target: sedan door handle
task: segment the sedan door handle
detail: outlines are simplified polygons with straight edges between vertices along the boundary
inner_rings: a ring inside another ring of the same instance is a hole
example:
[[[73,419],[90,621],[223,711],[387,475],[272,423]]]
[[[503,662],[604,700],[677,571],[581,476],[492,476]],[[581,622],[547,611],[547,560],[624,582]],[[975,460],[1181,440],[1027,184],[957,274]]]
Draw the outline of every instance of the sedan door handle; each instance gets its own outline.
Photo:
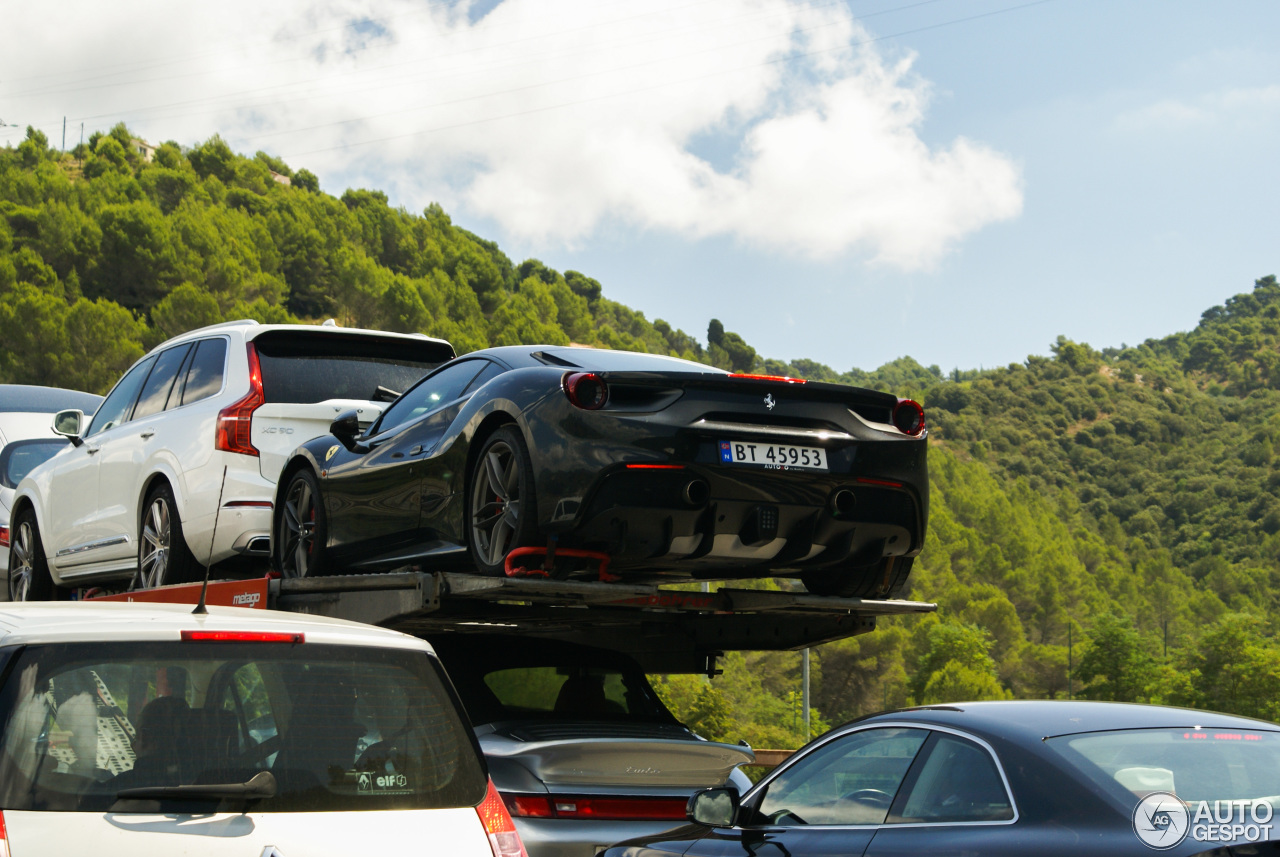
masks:
[[[155,429],[147,429],[140,434],[140,437],[144,439],[150,439],[155,433]]]
[[[87,446],[87,444],[85,448],[86,454],[91,456],[96,454],[100,451],[100,447],[94,446]]]

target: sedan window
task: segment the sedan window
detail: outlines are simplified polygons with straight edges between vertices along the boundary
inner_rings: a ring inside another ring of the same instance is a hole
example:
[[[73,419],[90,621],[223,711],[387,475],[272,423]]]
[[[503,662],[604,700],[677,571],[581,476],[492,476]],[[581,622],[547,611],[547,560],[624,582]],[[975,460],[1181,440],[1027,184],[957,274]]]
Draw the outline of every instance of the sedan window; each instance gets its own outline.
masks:
[[[99,407],[86,433],[86,437],[90,437],[119,425],[127,420],[127,415],[131,412],[140,387],[155,361],[155,357],[149,357],[138,364],[124,376]]]
[[[466,360],[444,367],[407,392],[384,412],[378,426],[380,432],[404,423],[457,399],[472,380],[489,361],[480,360]]]
[[[820,825],[875,825],[883,823],[905,777],[929,734],[927,730],[906,728],[862,729],[833,740],[807,754],[788,767],[767,785],[756,807],[755,824],[773,826]]]
[[[927,752],[927,756],[900,812],[889,820],[896,823],[944,823],[1011,820],[1014,816],[1013,808],[1002,779],[990,754],[976,743],[951,735],[939,734]]]

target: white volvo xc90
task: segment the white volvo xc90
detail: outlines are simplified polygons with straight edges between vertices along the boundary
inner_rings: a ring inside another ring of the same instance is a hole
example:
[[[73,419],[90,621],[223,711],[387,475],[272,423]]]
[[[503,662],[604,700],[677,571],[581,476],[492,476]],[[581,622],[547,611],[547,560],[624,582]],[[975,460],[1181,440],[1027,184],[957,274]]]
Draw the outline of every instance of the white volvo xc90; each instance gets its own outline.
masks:
[[[416,334],[396,334],[323,325],[267,325],[244,320],[193,331],[163,343],[137,362],[113,388],[86,426],[80,410],[63,411],[54,416],[54,431],[72,440],[68,448],[33,470],[18,486],[12,510],[9,586],[11,600],[50,600],[73,588],[133,577],[135,586],[153,586],[199,579],[203,567],[239,556],[269,558],[273,494],[284,459],[298,444],[324,433],[338,413],[356,407],[370,423],[393,398],[429,371],[455,355],[450,343]]]

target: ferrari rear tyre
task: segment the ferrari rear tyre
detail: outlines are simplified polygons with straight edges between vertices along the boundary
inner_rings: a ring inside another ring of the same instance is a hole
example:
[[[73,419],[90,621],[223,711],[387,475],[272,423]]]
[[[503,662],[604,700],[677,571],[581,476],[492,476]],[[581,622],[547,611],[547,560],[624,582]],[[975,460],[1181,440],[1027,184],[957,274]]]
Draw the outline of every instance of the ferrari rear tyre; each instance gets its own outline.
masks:
[[[54,601],[61,591],[54,585],[45,557],[34,512],[29,508],[18,515],[12,530],[8,566],[8,595],[10,601]]]
[[[881,599],[899,597],[903,592],[913,561],[913,557],[900,557],[888,556],[868,566],[854,566],[819,569],[803,573],[800,580],[810,593],[821,596],[871,598]]]
[[[484,441],[472,469],[467,517],[469,547],[474,562],[481,573],[500,576],[504,574],[506,557],[515,548],[532,544],[536,535],[536,508],[531,461],[523,438],[518,428],[509,425],[501,427]]]
[[[326,537],[326,520],[318,481],[312,470],[304,468],[291,476],[284,494],[284,504],[278,519],[274,542],[276,565],[284,578],[300,578],[322,576],[326,571],[325,551]]]
[[[150,588],[170,584],[192,582],[202,578],[204,570],[187,546],[172,490],[167,483],[161,483],[152,489],[147,496],[139,527],[138,569],[133,579],[131,589]]]

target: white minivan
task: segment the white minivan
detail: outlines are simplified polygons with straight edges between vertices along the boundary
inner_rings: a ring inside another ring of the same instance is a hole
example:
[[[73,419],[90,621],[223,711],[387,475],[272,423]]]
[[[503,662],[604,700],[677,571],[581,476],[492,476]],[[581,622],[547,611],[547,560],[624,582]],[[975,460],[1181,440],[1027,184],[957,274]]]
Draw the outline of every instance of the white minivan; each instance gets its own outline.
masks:
[[[190,606],[86,603],[0,604],[0,854],[9,857],[91,854],[97,857],[232,857],[432,854],[453,857],[527,857],[507,810],[492,783],[448,678],[427,643],[403,634],[338,620],[239,608],[209,608],[208,614],[194,615]]]
[[[121,378],[87,423],[81,410],[62,411],[53,417],[53,430],[70,438],[71,446],[34,470],[18,486],[12,511],[9,586],[11,600],[51,600],[73,588],[132,578],[136,587],[199,580],[203,567],[236,557],[269,558],[273,494],[285,457],[302,442],[326,433],[335,416],[353,407],[369,423],[394,399],[431,369],[456,356],[450,343],[416,334],[397,334],[324,325],[262,325],[250,320],[200,329],[169,340],[148,353]]]

